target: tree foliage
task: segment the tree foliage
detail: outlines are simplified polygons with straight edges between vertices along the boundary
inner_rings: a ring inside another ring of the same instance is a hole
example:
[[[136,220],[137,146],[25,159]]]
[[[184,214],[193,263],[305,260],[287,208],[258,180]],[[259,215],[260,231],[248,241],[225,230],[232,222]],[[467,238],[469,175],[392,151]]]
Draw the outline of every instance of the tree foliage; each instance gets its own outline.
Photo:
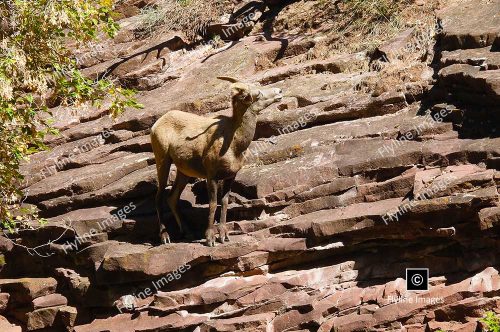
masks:
[[[500,332],[500,317],[496,315],[495,314],[495,313],[491,311],[487,311],[489,312],[486,312],[482,319],[480,320],[485,326],[487,332]]]
[[[48,133],[55,134],[55,130],[51,127],[49,107],[57,105],[73,106],[77,107],[85,103],[101,107],[103,99],[110,100],[109,114],[117,115],[127,107],[142,107],[134,100],[134,92],[116,85],[109,79],[94,81],[83,76],[78,67],[71,50],[81,47],[98,38],[101,33],[114,37],[120,27],[113,19],[112,11],[116,0],[1,0],[0,5],[0,194],[0,222],[3,226],[10,227],[14,224],[12,209],[19,205],[21,194],[18,188],[23,178],[19,171],[20,164],[32,154],[45,149],[44,138]],[[41,116],[47,112],[49,116]]]

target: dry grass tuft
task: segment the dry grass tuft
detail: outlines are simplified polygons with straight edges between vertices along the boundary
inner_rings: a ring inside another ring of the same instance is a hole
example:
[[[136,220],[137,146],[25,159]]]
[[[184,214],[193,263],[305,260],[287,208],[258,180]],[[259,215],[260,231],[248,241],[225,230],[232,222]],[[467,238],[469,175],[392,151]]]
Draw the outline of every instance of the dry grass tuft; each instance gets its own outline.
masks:
[[[398,52],[396,57],[392,57],[389,62],[386,61],[376,60],[371,63],[371,71],[377,72],[377,75],[369,77],[362,81],[359,87],[361,91],[371,92],[377,95],[387,91],[409,92],[407,87],[418,85],[426,85],[426,80],[429,79],[429,65],[433,58],[433,49],[435,33],[433,24],[427,23],[422,23],[414,27],[412,38],[407,42],[405,47]]]
[[[377,95],[386,91],[405,91],[409,85],[422,83],[430,62],[433,58],[432,47],[435,42],[436,26],[435,10],[440,6],[440,0],[419,1],[405,0],[316,0],[297,2],[285,8],[277,17],[274,26],[274,33],[278,34],[284,32],[295,34],[309,34],[315,37],[316,44],[301,61],[312,59],[326,59],[338,54],[365,52],[370,55],[380,46],[408,29],[414,29],[411,38],[407,43],[404,50],[394,59],[389,62],[379,61],[372,61],[370,71],[378,73],[368,77],[358,85],[357,89]]]
[[[142,38],[150,36],[154,34],[160,34],[175,31],[183,32],[189,41],[195,41],[199,33],[204,30],[205,26],[213,22],[218,22],[223,15],[231,12],[233,5],[230,0],[215,1],[195,0],[161,0],[153,5],[147,6],[141,11],[139,26],[135,32],[137,36]]]
[[[414,0],[315,0],[313,1],[300,1],[286,7],[276,18],[273,27],[274,33],[279,34],[283,32],[290,34],[320,34],[324,37],[313,50],[313,56],[317,58],[325,58],[337,53],[353,53],[361,51],[371,51],[404,30],[420,25],[435,24],[434,10],[440,5],[438,0],[425,1],[423,5],[417,5]]]

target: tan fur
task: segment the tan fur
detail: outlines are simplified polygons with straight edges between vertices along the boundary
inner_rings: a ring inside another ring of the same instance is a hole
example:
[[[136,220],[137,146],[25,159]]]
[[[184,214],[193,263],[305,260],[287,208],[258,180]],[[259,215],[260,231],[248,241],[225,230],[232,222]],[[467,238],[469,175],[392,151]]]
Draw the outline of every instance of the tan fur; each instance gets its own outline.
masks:
[[[169,111],[153,125],[151,133],[151,141],[158,171],[158,190],[156,198],[161,239],[164,243],[171,242],[162,221],[163,210],[162,205],[163,193],[167,182],[170,168],[173,162],[177,168],[177,175],[173,186],[167,198],[167,202],[181,231],[187,235],[191,232],[183,227],[177,208],[177,203],[184,188],[192,177],[207,179],[207,183],[210,202],[209,207],[209,220],[206,236],[208,245],[213,246],[215,242],[214,216],[217,205],[217,181],[223,181],[222,206],[219,234],[221,242],[229,240],[225,226],[229,192],[232,183],[237,173],[243,165],[243,155],[254,137],[258,112],[272,103],[281,99],[281,89],[267,89],[263,90],[227,77],[219,78],[233,82],[231,87],[233,112],[232,117],[222,116],[213,119],[175,110]]]

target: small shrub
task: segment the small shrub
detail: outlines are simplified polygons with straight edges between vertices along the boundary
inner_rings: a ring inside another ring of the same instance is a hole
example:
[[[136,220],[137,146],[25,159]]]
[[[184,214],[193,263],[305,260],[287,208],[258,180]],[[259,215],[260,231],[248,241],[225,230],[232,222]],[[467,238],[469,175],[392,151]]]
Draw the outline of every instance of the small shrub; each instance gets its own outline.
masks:
[[[485,324],[486,330],[484,331],[489,332],[500,332],[500,317],[496,316],[494,312],[489,311],[485,313],[485,315],[480,321]]]
[[[216,49],[224,46],[225,44],[225,43],[219,35],[216,35],[211,38],[211,43],[214,49]]]

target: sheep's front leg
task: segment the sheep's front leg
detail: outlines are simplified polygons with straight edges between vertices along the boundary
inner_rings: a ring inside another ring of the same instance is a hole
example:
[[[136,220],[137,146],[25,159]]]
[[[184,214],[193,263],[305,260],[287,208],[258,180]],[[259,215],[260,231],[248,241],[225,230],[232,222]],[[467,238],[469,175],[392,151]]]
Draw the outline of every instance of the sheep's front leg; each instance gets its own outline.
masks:
[[[208,192],[209,200],[209,213],[208,226],[206,232],[206,242],[209,247],[215,246],[215,240],[216,230],[214,226],[215,213],[217,208],[217,181],[212,179],[207,179]]]
[[[229,200],[229,195],[230,191],[234,178],[230,178],[223,181],[223,187],[221,207],[221,214],[219,228],[219,239],[222,244],[225,241],[229,241],[228,233],[226,225],[226,221],[227,211]]]
[[[163,244],[170,243],[170,238],[165,225],[163,221],[163,198],[165,190],[166,185],[168,181],[170,166],[171,168],[171,161],[168,156],[163,160],[157,159],[158,188],[156,196],[156,205],[159,224],[160,235],[160,239]]]

